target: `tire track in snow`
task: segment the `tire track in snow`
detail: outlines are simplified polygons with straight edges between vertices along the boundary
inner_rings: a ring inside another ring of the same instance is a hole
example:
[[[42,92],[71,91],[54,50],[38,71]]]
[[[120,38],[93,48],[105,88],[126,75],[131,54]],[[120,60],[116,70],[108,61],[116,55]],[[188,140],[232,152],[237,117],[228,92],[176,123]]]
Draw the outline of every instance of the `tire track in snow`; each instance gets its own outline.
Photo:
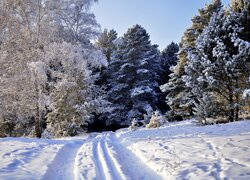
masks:
[[[106,134],[104,144],[104,148],[105,146],[104,150],[106,151],[106,154],[108,154],[110,158],[110,162],[112,162],[114,170],[115,169],[117,170],[115,171],[118,176],[116,176],[121,178],[119,179],[126,179],[126,177],[122,169],[122,167],[120,163],[118,162],[117,157],[114,156],[115,153],[114,152],[111,148],[112,147],[113,148],[114,148],[114,144],[115,140],[112,145],[113,146],[110,147],[109,143],[108,143],[110,139],[108,138],[110,135],[111,134]],[[119,151],[120,154],[123,152]]]

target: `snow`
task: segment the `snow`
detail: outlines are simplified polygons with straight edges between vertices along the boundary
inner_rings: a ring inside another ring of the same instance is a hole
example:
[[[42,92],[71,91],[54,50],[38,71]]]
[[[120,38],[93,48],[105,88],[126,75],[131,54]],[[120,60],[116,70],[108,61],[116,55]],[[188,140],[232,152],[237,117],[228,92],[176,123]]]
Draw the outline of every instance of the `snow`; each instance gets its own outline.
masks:
[[[133,90],[132,88],[131,97],[134,97],[145,93],[149,93],[153,92],[153,89],[149,88],[151,87],[145,86],[141,86],[139,87],[135,87]]]
[[[65,179],[250,179],[250,121],[248,120],[219,125],[201,126],[196,125],[193,119],[181,122],[169,123],[162,127],[155,129],[138,128],[137,130],[122,129],[115,132],[93,133],[79,137],[74,137],[51,140],[47,139],[17,138],[0,138],[0,179]]]
[[[243,93],[243,99],[247,99],[245,98],[250,97],[250,89],[246,89]]]

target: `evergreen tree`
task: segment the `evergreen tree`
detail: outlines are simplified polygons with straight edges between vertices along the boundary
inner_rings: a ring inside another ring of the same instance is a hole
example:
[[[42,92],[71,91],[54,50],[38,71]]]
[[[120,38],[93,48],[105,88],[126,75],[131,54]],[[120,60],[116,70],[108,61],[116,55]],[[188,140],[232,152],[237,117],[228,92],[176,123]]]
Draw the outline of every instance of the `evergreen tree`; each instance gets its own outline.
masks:
[[[162,80],[161,84],[166,84],[169,78],[170,77],[168,77],[171,72],[170,69],[171,66],[175,66],[177,62],[178,58],[177,57],[177,52],[179,51],[179,47],[177,43],[172,42],[160,53],[162,54],[162,58],[161,67],[163,71]]]
[[[168,82],[170,77],[169,76],[171,73],[170,69],[171,67],[176,65],[178,59],[177,56],[177,52],[179,51],[179,47],[177,43],[171,42],[161,53],[161,68],[160,79],[159,83],[160,85],[165,84]],[[156,93],[158,94],[158,98],[159,100],[157,106],[163,113],[167,112],[169,109],[168,105],[167,107],[166,105],[165,98],[167,94],[166,92],[161,92],[163,91]],[[159,72],[160,70],[160,69],[158,70]]]
[[[169,82],[162,86],[161,87],[162,91],[169,93],[166,98],[167,103],[171,109],[168,113],[170,117],[174,119],[176,118],[185,117],[189,116],[193,114],[193,110],[194,98],[189,88],[185,84],[182,79],[185,74],[185,67],[189,61],[188,56],[189,51],[195,48],[196,44],[197,37],[201,34],[203,30],[208,24],[212,15],[220,9],[222,5],[220,0],[213,0],[213,2],[204,8],[199,10],[199,15],[195,16],[192,20],[193,24],[190,28],[186,30],[180,44],[180,49],[178,53],[178,60],[177,65],[171,68],[172,74],[170,74],[170,78]]]
[[[101,113],[103,109],[100,105],[108,107],[109,104],[102,100],[102,94],[97,93],[101,91],[94,86],[94,79],[87,67],[87,61],[82,58],[82,50],[81,46],[64,42],[59,44],[57,43],[52,44],[48,47],[45,47],[45,52],[42,61],[44,65],[42,66],[46,67],[45,71],[51,80],[49,83],[50,93],[50,101],[51,101],[49,109],[50,111],[47,115],[47,125],[46,132],[48,132],[54,136],[73,136],[84,130],[81,127],[87,124],[91,119],[91,112]]]
[[[187,85],[192,91],[197,100],[195,104],[200,117],[204,119],[214,117],[221,115],[227,115],[229,121],[238,120],[239,118],[239,112],[241,105],[241,96],[245,87],[250,85],[245,84],[250,70],[249,65],[250,46],[249,42],[242,40],[239,35],[242,30],[242,27],[240,21],[240,17],[238,13],[230,12],[226,13],[224,9],[213,16],[208,26],[199,37],[197,41],[197,47],[189,52],[189,61],[186,70],[187,75],[183,78]]]
[[[108,61],[109,63],[111,58],[112,53],[116,50],[116,46],[115,41],[117,38],[117,32],[114,30],[113,29],[108,31],[107,29],[104,29],[103,33],[101,34],[96,43],[97,47],[100,48],[102,52],[103,52],[106,57]]]
[[[160,53],[156,45],[151,45],[148,34],[144,28],[139,25],[135,25],[127,31],[122,38],[121,43],[118,47],[118,49],[111,60],[108,72],[108,93],[109,99],[115,106],[114,112],[108,116],[110,121],[109,123],[114,123],[116,122],[122,125],[130,125],[133,118],[137,119],[142,120],[144,119],[143,115],[147,115],[151,116],[151,114],[155,108],[155,104],[157,100],[156,91],[158,85],[157,81],[159,77],[156,70],[160,68]]]

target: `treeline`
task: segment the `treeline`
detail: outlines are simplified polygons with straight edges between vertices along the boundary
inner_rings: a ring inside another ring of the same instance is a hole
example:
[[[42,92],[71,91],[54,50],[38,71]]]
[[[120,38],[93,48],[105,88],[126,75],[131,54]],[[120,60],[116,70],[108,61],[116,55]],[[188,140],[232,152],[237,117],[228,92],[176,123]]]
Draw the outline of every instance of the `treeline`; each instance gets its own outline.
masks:
[[[2,0],[0,6],[0,136],[34,136],[38,137],[73,136],[88,130],[100,130],[114,129],[131,125],[135,126],[146,124],[153,120],[164,118],[170,121],[183,119],[196,116],[203,124],[215,123],[221,120],[227,122],[249,117],[250,105],[249,93],[250,83],[250,6],[249,0],[233,0],[230,7],[224,8],[219,0],[214,0],[204,8],[199,10],[199,14],[192,19],[193,25],[185,31],[180,45],[173,42],[160,52],[157,45],[151,44],[149,35],[145,29],[139,25],[132,26],[122,37],[118,37],[116,30],[105,30],[100,34],[100,28],[89,8],[97,0],[40,0],[36,1],[28,0]],[[92,40],[98,37],[97,41],[93,45]]]
[[[104,53],[109,63],[107,67],[103,68],[100,73],[99,84],[105,87],[105,91],[107,96],[107,100],[112,104],[113,111],[101,114],[98,119],[95,125],[99,125],[105,122],[104,126],[113,126],[117,127],[125,126],[129,126],[133,120],[139,123],[148,123],[154,111],[165,112],[170,109],[165,102],[165,95],[159,90],[159,85],[167,82],[168,80],[169,68],[177,63],[177,58],[176,53],[178,52],[179,48],[177,44],[172,42],[163,52],[160,52],[157,45],[151,44],[149,35],[144,28],[139,25],[136,25],[131,28],[121,37],[117,37],[115,30],[105,30],[98,40],[96,44]]]
[[[108,100],[113,104],[115,111],[105,116],[106,120],[101,122],[113,123],[130,125],[132,120],[147,123],[152,116],[154,111],[159,111],[162,116],[167,109],[166,118],[168,121],[179,120],[192,117],[196,117],[203,124],[237,121],[241,118],[250,118],[249,94],[250,78],[250,1],[236,0],[232,1],[230,7],[224,8],[220,0],[214,0],[209,4],[199,10],[199,14],[192,18],[192,26],[185,31],[179,48],[177,44],[172,43],[160,53],[156,45],[150,44],[149,36],[143,27],[136,25],[128,30],[122,37],[118,38],[114,30],[105,30],[97,43],[109,61],[109,66],[102,70],[101,83],[107,87],[106,92]],[[166,95],[159,92],[158,86]],[[166,97],[166,104],[161,103]]]

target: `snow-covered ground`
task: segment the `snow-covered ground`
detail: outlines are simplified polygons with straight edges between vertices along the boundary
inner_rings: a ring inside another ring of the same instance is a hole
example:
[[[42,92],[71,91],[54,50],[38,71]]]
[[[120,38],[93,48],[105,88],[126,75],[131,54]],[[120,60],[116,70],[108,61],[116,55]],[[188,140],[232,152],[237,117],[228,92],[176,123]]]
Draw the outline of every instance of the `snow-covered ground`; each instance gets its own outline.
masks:
[[[201,126],[197,126],[191,120],[181,122],[168,124],[158,129],[138,129],[134,131],[123,129],[116,132],[94,133],[81,137],[68,138],[53,140],[22,138],[4,138],[0,139],[0,179],[41,179],[50,180],[64,179],[68,180],[75,179],[112,179],[116,180],[125,179],[221,179],[250,179],[250,121],[244,121],[221,125]]]

